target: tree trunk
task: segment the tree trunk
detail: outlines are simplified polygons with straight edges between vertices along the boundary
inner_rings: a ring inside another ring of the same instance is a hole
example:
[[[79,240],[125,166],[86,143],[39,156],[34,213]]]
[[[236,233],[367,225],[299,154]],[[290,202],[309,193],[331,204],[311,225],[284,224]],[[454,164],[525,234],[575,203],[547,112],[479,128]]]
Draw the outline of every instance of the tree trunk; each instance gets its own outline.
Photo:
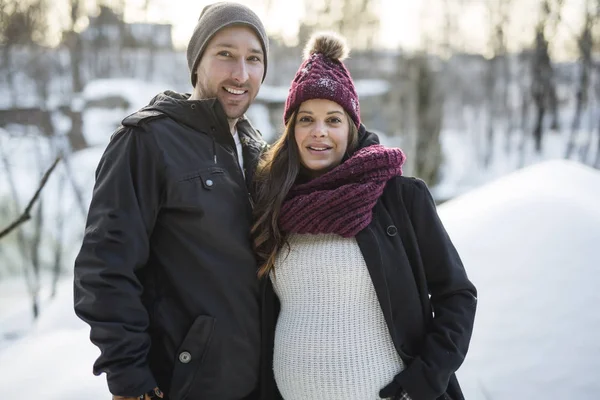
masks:
[[[81,111],[69,111],[68,113],[71,120],[71,128],[68,135],[70,146],[73,151],[78,151],[87,148],[89,146],[83,134],[83,117]]]
[[[63,248],[64,225],[64,221],[67,216],[64,213],[64,211],[61,206],[58,216],[56,230],[57,234],[55,238],[54,249],[54,257],[52,269],[52,276],[51,297],[54,298],[57,293],[57,286],[62,270]],[[64,192],[66,177],[62,172],[59,176],[57,195],[59,199],[63,196]]]
[[[81,39],[79,33],[75,32],[70,32],[71,38],[70,36],[71,41],[69,51],[70,49],[70,57],[72,80],[72,89],[73,93],[81,93],[83,89],[83,80],[81,74],[82,52],[82,46]]]
[[[594,165],[594,166],[596,169],[600,169],[600,120],[598,121],[597,136],[598,136],[597,145],[596,159]]]
[[[580,129],[581,115],[582,113],[583,103],[582,99],[583,95],[581,85],[576,95],[576,107],[567,144],[567,146],[565,154],[565,158],[569,159],[572,155],[575,149],[575,141]]]
[[[483,157],[479,159],[485,169],[487,169],[491,163],[493,156],[493,152],[496,117],[497,115],[497,98],[496,94],[497,80],[497,68],[498,58],[496,56],[488,62],[485,81],[485,90],[487,98],[486,117],[487,117],[486,122],[487,126],[485,143],[483,151]]]
[[[519,158],[518,167],[521,168],[525,165],[527,136],[528,138],[527,132],[529,132],[529,109],[530,105],[529,96],[529,92],[527,91],[524,83],[520,83],[522,96],[521,101],[521,117],[520,115],[521,123],[521,135],[518,150]],[[524,78],[520,78],[520,82],[524,82],[521,80]]]
[[[534,148],[537,153],[541,153],[542,147],[543,126],[544,118],[546,111],[546,106],[542,103],[538,102],[537,107],[537,115],[535,125],[533,132],[534,144]]]
[[[430,185],[437,183],[439,167],[441,163],[441,149],[440,136],[442,117],[442,103],[441,96],[437,91],[438,86],[435,83],[435,77],[429,66],[429,62],[426,56],[418,56],[416,60],[418,72],[417,93],[417,122],[418,126],[417,143],[416,169],[415,174],[424,180]]]
[[[585,6],[586,16],[586,20],[578,42],[580,53],[580,77],[576,95],[576,108],[572,123],[569,137],[565,154],[565,158],[570,158],[575,149],[575,143],[576,137],[580,130],[582,113],[588,104],[588,93],[590,81],[590,72],[592,65],[592,56],[591,58],[593,44],[592,33],[591,31],[593,23],[589,8],[587,2]]]
[[[505,121],[504,125],[505,129],[505,154],[510,156],[512,145],[511,141],[514,128],[514,115],[512,105],[509,100],[509,88],[511,81],[511,70],[510,57],[507,53],[504,58],[503,67],[503,74],[504,80],[503,84],[502,101],[503,108],[505,112]]]
[[[589,128],[587,132],[587,138],[584,143],[579,150],[579,159],[582,163],[586,163],[590,154],[592,150],[592,145],[594,138],[594,132],[593,123],[591,120],[588,126],[589,126]]]

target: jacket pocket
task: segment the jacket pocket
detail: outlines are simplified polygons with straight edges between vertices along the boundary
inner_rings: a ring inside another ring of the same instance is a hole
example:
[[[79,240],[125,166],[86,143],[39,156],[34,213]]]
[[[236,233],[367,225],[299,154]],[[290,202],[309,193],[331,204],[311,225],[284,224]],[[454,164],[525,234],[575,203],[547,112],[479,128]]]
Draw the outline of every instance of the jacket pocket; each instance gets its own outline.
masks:
[[[194,382],[200,373],[202,365],[214,333],[215,318],[208,316],[199,316],[195,320],[192,326],[185,337],[175,356],[176,357],[171,384],[170,398],[173,400],[185,400],[193,386]]]
[[[228,180],[228,174],[224,169],[216,167],[205,168],[205,169],[188,172],[178,176],[169,182],[166,198],[166,208],[177,209],[193,209],[207,212],[214,204],[214,196],[220,197],[226,186],[225,184]]]
[[[210,167],[204,169],[187,173],[179,177],[177,180],[179,183],[186,182],[201,181],[205,189],[212,189],[212,184],[208,183],[207,185],[207,181],[210,181],[212,177],[225,174],[226,172],[223,168],[215,167]]]

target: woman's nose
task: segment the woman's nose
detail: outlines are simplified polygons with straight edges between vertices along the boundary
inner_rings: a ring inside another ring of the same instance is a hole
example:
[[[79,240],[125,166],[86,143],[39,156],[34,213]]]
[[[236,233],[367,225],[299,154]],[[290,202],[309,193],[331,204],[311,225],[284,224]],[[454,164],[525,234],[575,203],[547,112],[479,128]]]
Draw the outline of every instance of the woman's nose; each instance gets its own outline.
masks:
[[[323,123],[317,123],[313,131],[312,130],[312,135],[315,137],[324,137],[326,134],[326,129]]]

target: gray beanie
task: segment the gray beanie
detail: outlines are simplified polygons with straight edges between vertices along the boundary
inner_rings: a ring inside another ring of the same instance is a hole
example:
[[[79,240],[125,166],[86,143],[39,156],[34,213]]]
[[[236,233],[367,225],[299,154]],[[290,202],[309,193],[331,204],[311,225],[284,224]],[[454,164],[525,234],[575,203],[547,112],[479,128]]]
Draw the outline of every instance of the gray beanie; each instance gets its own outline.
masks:
[[[196,70],[202,56],[210,39],[220,30],[228,26],[238,24],[247,25],[255,31],[261,43],[264,54],[264,69],[263,82],[265,78],[267,69],[268,37],[261,21],[258,17],[252,10],[245,6],[237,3],[229,2],[218,2],[204,7],[187,48],[187,55],[188,65],[190,69],[192,86],[196,85]]]

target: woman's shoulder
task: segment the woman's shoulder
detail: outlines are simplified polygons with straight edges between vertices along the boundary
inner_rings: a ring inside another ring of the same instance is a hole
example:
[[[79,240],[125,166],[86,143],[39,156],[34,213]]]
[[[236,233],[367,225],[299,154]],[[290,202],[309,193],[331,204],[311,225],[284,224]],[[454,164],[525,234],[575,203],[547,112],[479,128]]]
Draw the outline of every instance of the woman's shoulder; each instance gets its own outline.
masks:
[[[416,177],[411,176],[407,176],[401,175],[403,176],[396,176],[391,179],[388,184],[389,185],[393,186],[398,189],[403,190],[416,190],[414,189],[423,190],[428,190],[427,184],[421,179]]]
[[[386,199],[396,202],[400,199],[406,204],[409,205],[423,201],[427,199],[432,199],[432,195],[428,186],[422,179],[411,176],[396,176],[389,181],[384,190],[383,195]]]

